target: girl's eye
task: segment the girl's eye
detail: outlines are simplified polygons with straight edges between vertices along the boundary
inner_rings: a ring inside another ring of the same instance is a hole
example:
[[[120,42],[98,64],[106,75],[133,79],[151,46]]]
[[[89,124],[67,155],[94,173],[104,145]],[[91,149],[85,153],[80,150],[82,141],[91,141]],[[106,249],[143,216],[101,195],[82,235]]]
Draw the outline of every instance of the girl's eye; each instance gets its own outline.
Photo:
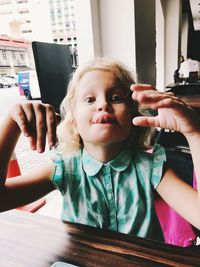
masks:
[[[95,98],[93,97],[87,97],[85,100],[86,103],[91,104],[95,101]]]
[[[110,101],[113,103],[119,103],[124,102],[124,98],[122,96],[118,95],[113,95],[110,97]]]

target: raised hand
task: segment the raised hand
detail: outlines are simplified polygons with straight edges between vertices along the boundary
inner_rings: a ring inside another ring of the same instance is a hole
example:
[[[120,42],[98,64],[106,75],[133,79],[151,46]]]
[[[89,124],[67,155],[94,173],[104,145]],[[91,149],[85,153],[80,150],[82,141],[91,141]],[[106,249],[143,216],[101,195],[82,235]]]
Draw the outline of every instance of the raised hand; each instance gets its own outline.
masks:
[[[154,117],[144,116],[134,118],[133,121],[134,124],[140,126],[149,126],[158,127],[180,132],[186,136],[193,135],[200,132],[200,118],[198,114],[190,107],[185,104],[181,99],[177,97],[172,93],[166,93],[160,92],[150,85],[137,84],[131,86],[131,90],[133,91],[132,98],[135,101],[139,102],[140,105],[146,107],[156,110],[158,110],[158,115]]]
[[[12,120],[16,122],[21,131],[25,136],[29,138],[31,149],[36,150],[39,152],[43,152],[45,150],[46,140],[47,135],[48,142],[50,147],[54,146],[56,142],[56,135],[57,117],[55,112],[52,106],[48,104],[43,104],[39,102],[32,102],[30,101],[18,104],[17,104],[11,109],[10,114]]]

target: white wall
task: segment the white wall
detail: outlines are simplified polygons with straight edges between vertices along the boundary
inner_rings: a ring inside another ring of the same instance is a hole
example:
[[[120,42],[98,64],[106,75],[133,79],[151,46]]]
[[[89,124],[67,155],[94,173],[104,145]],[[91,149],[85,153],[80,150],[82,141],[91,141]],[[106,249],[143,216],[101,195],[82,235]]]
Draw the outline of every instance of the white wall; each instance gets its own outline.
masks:
[[[77,30],[77,40],[79,55],[79,65],[95,56],[106,56],[113,57],[121,61],[128,66],[131,70],[135,70],[134,24],[134,6],[132,0],[98,0],[75,0],[75,10]]]
[[[155,17],[149,11],[150,6],[152,11],[154,7],[153,1],[150,5],[148,0],[143,1],[123,0],[81,0],[83,1],[75,0],[75,10],[77,30],[77,40],[79,56],[79,64],[80,64],[95,56],[106,56],[115,58],[123,62],[128,68],[134,72],[139,70],[139,75],[142,81],[155,84]],[[135,6],[141,13],[141,19],[140,14],[135,18]],[[145,25],[144,20],[149,25]],[[137,37],[137,47],[135,40]],[[146,8],[146,4],[148,5],[148,9]],[[150,34],[154,31],[154,35]],[[135,23],[137,20],[137,26]]]
[[[180,15],[182,11],[182,7],[181,2],[180,0],[168,0],[164,2],[166,3],[165,7],[165,85],[172,83],[173,83],[173,75],[178,66],[179,47],[180,39]]]
[[[143,0],[75,0],[75,10],[77,30],[77,39],[79,55],[79,65],[96,56],[108,56],[116,58],[121,61],[133,71],[138,70],[143,82],[147,82],[158,86],[158,89],[164,90],[166,85],[173,82],[173,74],[178,65],[178,58],[180,51],[180,46],[181,36],[180,31],[181,27],[180,18],[182,9],[181,0],[157,0],[155,1]],[[157,43],[155,41],[155,16],[156,4],[158,9],[158,3],[159,1],[160,17],[156,19],[161,23],[156,29],[158,38]],[[157,55],[155,53],[157,45]]]
[[[109,56],[114,57],[126,64],[130,69],[135,71],[136,62],[135,61],[135,34],[134,11],[134,1],[130,0],[99,0],[100,12],[100,22],[101,38],[102,56]]]
[[[161,0],[156,0],[156,88],[161,91],[164,91],[165,87],[165,66],[164,62],[165,56],[165,34],[164,15],[162,5],[160,1]]]
[[[76,26],[77,42],[78,48],[79,64],[81,64],[87,61],[96,56],[101,56],[101,40],[99,24],[99,0],[76,0],[74,1],[75,5],[75,10]]]

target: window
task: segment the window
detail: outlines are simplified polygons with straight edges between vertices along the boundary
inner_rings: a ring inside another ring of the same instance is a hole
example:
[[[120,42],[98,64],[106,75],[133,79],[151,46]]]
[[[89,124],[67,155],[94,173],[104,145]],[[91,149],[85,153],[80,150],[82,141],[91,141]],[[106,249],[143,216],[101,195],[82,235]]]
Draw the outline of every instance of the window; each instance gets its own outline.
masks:
[[[54,12],[51,12],[50,17],[51,15],[51,20],[54,21],[55,21],[55,16]]]
[[[18,4],[28,3],[28,0],[18,0],[17,3]]]
[[[16,55],[15,51],[12,51],[12,56],[14,60],[16,59]]]
[[[2,50],[2,56],[3,60],[7,60],[7,55],[5,50]]]
[[[24,54],[20,53],[20,60],[24,61]]]
[[[32,30],[22,30],[22,33],[32,33]]]
[[[17,13],[22,14],[28,14],[29,12],[29,10],[21,10]]]

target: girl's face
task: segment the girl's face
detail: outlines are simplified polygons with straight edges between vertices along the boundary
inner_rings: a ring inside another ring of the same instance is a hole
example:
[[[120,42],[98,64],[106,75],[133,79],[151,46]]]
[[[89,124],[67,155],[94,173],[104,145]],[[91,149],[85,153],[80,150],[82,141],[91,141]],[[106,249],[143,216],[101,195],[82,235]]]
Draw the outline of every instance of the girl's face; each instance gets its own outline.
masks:
[[[85,74],[80,80],[76,89],[75,98],[75,110],[74,115],[78,132],[83,140],[84,146],[88,144],[101,145],[108,145],[121,142],[127,139],[130,133],[132,126],[133,111],[131,111],[131,106],[130,94],[128,98],[128,90],[125,90],[116,83],[116,78],[113,73],[106,71],[98,70],[94,70]]]

